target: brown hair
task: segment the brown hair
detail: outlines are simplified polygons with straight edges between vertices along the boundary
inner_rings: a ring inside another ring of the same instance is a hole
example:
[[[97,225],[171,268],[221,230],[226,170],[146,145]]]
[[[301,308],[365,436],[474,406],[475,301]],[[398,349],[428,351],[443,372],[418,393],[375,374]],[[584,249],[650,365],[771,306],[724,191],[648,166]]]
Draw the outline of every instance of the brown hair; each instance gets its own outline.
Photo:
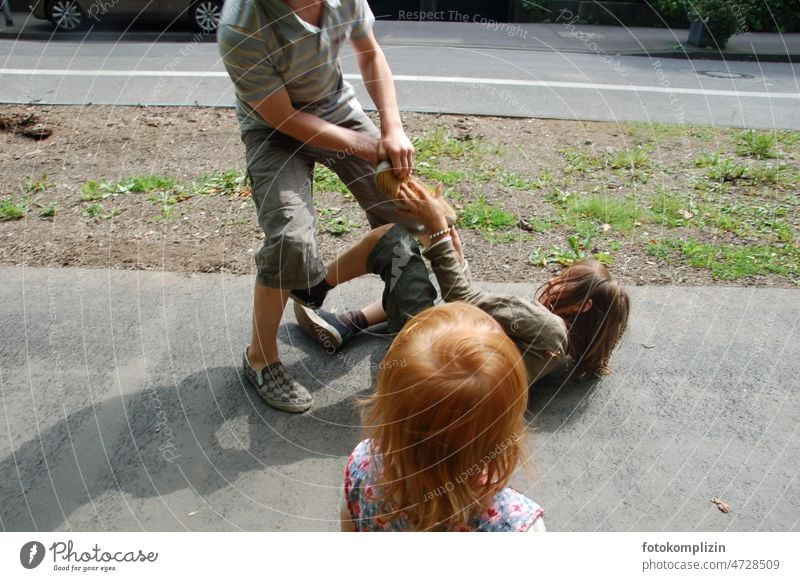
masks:
[[[455,302],[430,308],[415,316],[397,336],[379,368],[376,392],[365,401],[367,432],[382,458],[381,496],[398,507],[398,512],[380,516],[385,521],[403,516],[413,530],[454,530],[462,527],[487,507],[493,496],[505,486],[516,467],[520,456],[520,436],[524,428],[523,415],[527,405],[528,390],[526,370],[518,349],[491,317],[473,305]]]
[[[629,312],[629,297],[617,280],[613,279],[607,267],[592,258],[577,262],[540,287],[537,293],[539,301],[552,312],[565,320],[568,330],[569,353],[580,377],[610,373],[608,362],[611,354],[626,330]]]

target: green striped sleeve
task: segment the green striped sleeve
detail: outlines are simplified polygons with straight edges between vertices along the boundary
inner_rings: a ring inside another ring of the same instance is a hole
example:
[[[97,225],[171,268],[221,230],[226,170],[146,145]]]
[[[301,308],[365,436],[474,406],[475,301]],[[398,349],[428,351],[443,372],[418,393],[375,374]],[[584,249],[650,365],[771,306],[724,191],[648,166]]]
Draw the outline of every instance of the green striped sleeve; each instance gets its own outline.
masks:
[[[269,51],[263,40],[256,35],[244,29],[227,24],[222,24],[217,33],[217,42],[224,66],[233,82],[237,94],[242,101],[249,102],[260,100],[272,94],[283,86],[283,80],[268,58]]]

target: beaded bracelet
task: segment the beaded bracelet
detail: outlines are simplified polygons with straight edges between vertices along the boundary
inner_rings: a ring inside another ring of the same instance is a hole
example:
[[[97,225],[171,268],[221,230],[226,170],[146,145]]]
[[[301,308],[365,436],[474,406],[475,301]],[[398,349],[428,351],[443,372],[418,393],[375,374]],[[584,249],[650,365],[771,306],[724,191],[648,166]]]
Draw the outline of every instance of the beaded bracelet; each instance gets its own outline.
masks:
[[[429,235],[429,239],[432,240],[450,233],[451,228],[449,227],[447,228]]]

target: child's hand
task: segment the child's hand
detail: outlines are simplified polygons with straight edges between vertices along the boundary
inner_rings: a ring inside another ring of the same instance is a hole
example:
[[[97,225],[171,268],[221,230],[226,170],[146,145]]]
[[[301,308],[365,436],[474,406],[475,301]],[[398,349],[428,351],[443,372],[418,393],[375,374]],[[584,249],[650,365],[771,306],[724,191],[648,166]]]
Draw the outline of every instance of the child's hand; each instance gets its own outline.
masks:
[[[441,201],[441,184],[437,185],[435,193],[431,195],[425,187],[416,180],[412,179],[400,186],[399,197],[407,208],[403,213],[419,222],[425,227],[428,234],[439,232],[449,228],[447,221],[445,209]]]

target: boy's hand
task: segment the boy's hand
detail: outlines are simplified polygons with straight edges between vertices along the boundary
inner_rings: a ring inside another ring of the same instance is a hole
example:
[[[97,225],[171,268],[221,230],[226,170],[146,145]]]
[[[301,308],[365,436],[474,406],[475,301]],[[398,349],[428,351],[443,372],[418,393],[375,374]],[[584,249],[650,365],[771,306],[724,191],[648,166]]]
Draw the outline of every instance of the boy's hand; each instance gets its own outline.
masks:
[[[399,196],[407,208],[403,213],[419,222],[425,227],[428,234],[436,233],[449,228],[446,216],[446,211],[441,199],[441,184],[437,185],[435,193],[431,194],[422,184],[412,179],[405,183],[401,184]]]
[[[395,175],[399,180],[403,180],[410,175],[413,165],[414,147],[410,140],[402,129],[398,129],[389,132],[383,136],[379,143],[378,150],[378,161],[390,159]]]

